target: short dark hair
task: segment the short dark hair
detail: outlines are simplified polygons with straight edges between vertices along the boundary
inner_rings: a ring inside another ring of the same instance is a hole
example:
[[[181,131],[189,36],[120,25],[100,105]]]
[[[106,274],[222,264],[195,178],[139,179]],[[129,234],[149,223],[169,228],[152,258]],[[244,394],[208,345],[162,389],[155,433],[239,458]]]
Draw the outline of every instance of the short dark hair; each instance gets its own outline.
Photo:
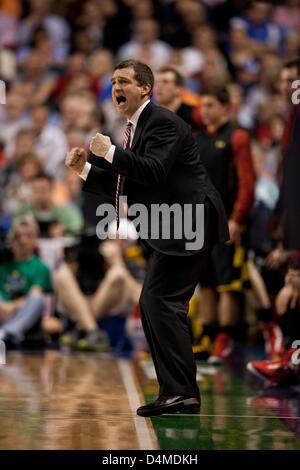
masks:
[[[288,69],[292,68],[296,68],[297,70],[297,75],[300,76],[300,57],[296,57],[284,63],[282,69],[284,69],[288,68]]]
[[[53,177],[48,174],[44,172],[40,172],[39,174],[35,176],[33,181],[42,180],[46,180],[51,186],[54,182],[54,181]]]
[[[227,88],[222,86],[210,86],[212,87],[207,87],[201,94],[201,96],[212,96],[216,98],[222,105],[228,105],[230,102],[230,96],[229,92]]]
[[[184,78],[177,68],[170,66],[162,66],[157,72],[157,74],[164,73],[169,73],[169,72],[173,73],[175,80],[175,84],[180,87],[182,87],[184,84]]]
[[[8,233],[8,240],[11,240],[15,238],[17,233],[19,229],[26,228],[30,228],[34,232],[36,236],[39,236],[39,227],[33,215],[31,214],[23,214],[25,215],[16,218],[13,222],[9,232]]]
[[[114,71],[119,69],[130,68],[134,69],[134,77],[140,86],[146,85],[150,85],[151,87],[149,94],[150,99],[153,94],[154,78],[153,72],[149,66],[139,61],[131,59],[122,61],[115,66]]]

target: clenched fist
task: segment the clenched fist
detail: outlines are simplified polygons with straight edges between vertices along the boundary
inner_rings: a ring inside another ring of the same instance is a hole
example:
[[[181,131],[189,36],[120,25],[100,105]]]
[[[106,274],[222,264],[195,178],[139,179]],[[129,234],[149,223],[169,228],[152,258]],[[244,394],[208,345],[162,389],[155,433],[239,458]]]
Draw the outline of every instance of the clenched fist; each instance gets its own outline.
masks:
[[[91,151],[95,156],[102,157],[104,158],[112,145],[109,137],[99,133],[97,133],[92,139],[89,147]]]
[[[66,158],[65,159],[65,165],[69,168],[73,170],[79,175],[82,171],[84,167],[87,160],[87,154],[85,150],[81,148],[72,148],[67,154]]]

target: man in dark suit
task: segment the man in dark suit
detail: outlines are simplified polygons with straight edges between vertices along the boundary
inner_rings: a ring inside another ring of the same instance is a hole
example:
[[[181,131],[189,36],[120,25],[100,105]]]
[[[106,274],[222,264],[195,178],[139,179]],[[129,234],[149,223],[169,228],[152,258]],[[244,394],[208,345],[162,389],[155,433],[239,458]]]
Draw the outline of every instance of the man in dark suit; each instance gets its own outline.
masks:
[[[156,401],[138,408],[137,414],[141,416],[151,416],[174,412],[198,413],[200,409],[200,395],[196,380],[196,367],[192,351],[191,339],[187,319],[188,304],[202,271],[206,268],[210,248],[214,243],[228,240],[228,230],[226,216],[220,197],[207,176],[188,125],[172,112],[154,105],[150,101],[152,94],[154,79],[151,69],[146,65],[137,61],[128,60],[116,65],[112,79],[112,99],[119,113],[128,119],[123,148],[111,144],[110,138],[97,133],[90,145],[91,152],[103,162],[102,169],[87,162],[86,152],[81,149],[72,149],[66,157],[66,165],[76,171],[85,181],[83,190],[112,197],[119,196],[123,184],[123,193],[127,195],[129,210],[132,204],[139,203],[148,209],[148,223],[157,224],[158,220],[151,220],[151,210],[155,204],[177,205],[184,212],[187,206],[192,209],[187,216],[191,228],[197,226],[197,209],[201,204],[205,209],[205,226],[203,244],[191,244],[186,232],[178,238],[176,234],[178,218],[171,216],[167,223],[170,229],[170,237],[148,235],[143,241],[151,253],[149,265],[140,300],[143,327],[151,352],[159,384],[159,396]],[[167,222],[162,219],[161,226]]]

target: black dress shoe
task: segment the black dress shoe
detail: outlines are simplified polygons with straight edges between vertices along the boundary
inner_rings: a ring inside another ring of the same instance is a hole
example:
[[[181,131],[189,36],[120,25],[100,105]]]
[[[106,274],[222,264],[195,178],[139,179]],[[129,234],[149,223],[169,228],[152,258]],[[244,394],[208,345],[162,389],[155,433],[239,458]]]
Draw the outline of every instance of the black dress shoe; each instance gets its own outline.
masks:
[[[200,410],[200,401],[197,397],[177,396],[173,396],[167,397],[163,396],[158,398],[155,402],[142,406],[137,409],[137,415],[145,417],[155,416],[160,415],[166,413],[178,413],[195,414],[199,414]]]

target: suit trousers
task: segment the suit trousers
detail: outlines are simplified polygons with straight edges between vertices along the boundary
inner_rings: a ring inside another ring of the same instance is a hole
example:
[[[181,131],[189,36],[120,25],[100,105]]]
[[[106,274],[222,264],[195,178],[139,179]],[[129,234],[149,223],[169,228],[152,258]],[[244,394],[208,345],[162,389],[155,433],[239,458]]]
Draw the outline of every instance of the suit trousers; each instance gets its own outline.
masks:
[[[199,391],[196,380],[196,365],[193,354],[191,336],[187,314],[189,301],[202,274],[207,269],[210,250],[208,249],[189,256],[175,256],[153,251],[149,260],[149,266],[144,283],[140,299],[140,304],[143,327],[153,360],[159,384],[159,396],[170,396],[175,395],[200,397]]]

